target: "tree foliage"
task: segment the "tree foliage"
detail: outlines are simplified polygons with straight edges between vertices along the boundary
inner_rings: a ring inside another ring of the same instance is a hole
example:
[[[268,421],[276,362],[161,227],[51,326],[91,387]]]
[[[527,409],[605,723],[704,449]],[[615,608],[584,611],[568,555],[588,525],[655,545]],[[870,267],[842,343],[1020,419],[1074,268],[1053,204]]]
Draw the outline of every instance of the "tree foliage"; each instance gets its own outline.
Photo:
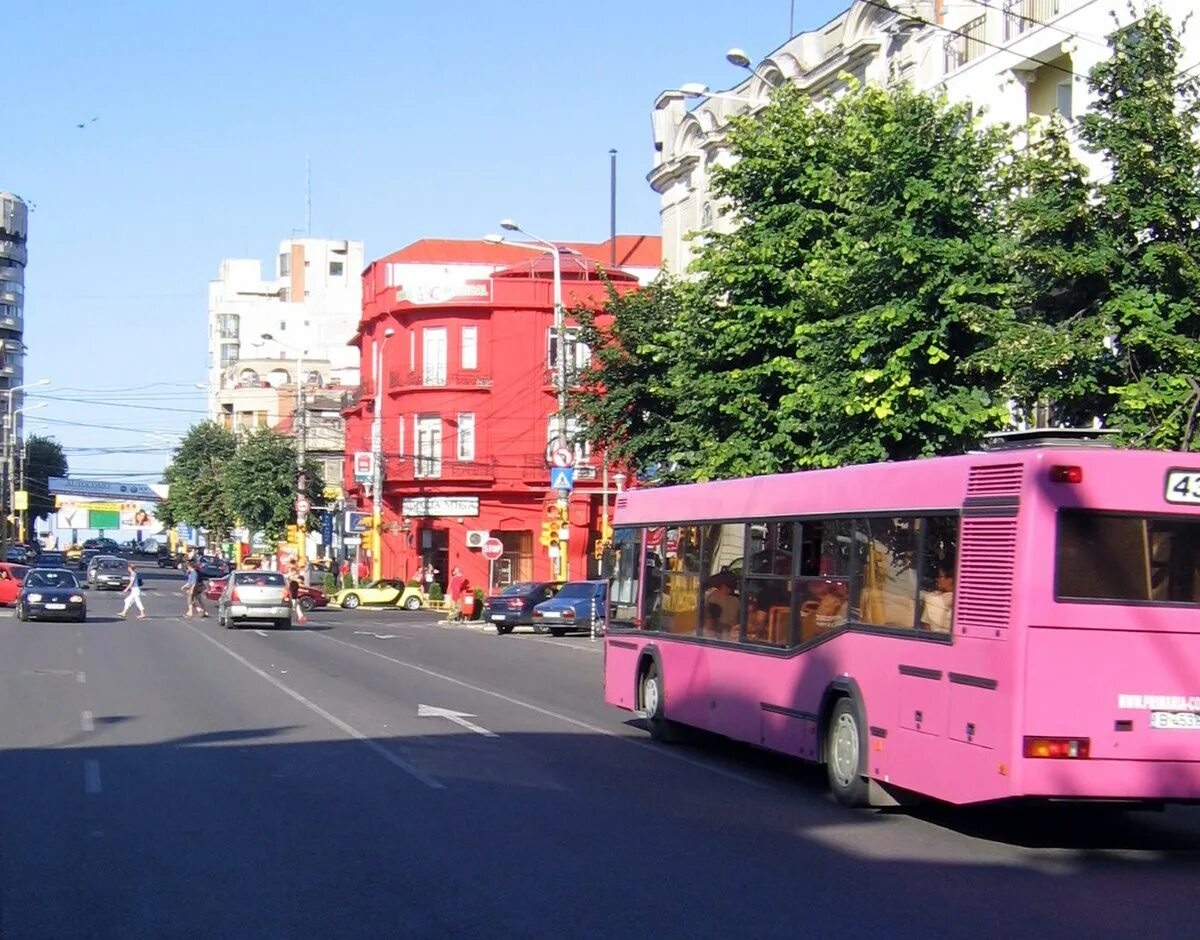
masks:
[[[182,522],[207,530],[217,539],[223,539],[235,525],[235,517],[224,484],[224,474],[237,449],[237,442],[233,433],[215,422],[203,422],[192,427],[182,440],[164,474],[164,478],[170,487],[168,498],[156,510],[157,517],[167,526]]]
[[[66,477],[68,473],[68,463],[60,443],[54,438],[30,434],[25,440],[24,463],[24,485],[28,495],[29,517],[31,521],[48,517],[55,509],[55,497],[49,493],[49,477]]]
[[[251,432],[242,437],[232,458],[225,467],[223,477],[223,490],[229,506],[238,520],[252,531],[265,531],[269,539],[283,539],[287,525],[295,521],[294,505],[297,492],[297,453],[294,440],[272,429],[262,428]],[[306,473],[306,495],[312,500],[318,499],[324,486],[318,465],[310,461]]]

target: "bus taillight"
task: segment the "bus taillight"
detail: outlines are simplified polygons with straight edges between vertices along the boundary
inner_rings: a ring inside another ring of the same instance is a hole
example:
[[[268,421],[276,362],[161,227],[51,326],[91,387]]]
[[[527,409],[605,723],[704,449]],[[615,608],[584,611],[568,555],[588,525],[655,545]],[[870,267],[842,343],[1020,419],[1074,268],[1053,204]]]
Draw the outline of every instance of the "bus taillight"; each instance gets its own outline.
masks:
[[[1081,466],[1073,465],[1053,465],[1050,470],[1050,478],[1052,482],[1060,483],[1077,484],[1081,483],[1083,479],[1083,472]]]
[[[1024,741],[1024,757],[1029,758],[1070,759],[1087,759],[1090,754],[1090,738],[1067,738],[1035,737],[1025,736]]]

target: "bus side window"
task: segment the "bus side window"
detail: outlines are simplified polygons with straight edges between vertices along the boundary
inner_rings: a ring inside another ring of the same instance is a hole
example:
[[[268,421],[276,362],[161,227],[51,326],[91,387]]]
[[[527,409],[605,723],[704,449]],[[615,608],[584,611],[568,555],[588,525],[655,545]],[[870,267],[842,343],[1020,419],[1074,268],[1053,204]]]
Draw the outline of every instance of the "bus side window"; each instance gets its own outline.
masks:
[[[865,539],[859,607],[859,620],[865,624],[912,629],[916,626],[916,598],[917,594],[916,555],[917,519],[905,517],[859,519],[858,526]]]
[[[920,567],[918,623],[919,629],[942,633],[951,633],[956,578],[959,532],[959,520],[957,516],[933,516],[920,520],[922,552]]]

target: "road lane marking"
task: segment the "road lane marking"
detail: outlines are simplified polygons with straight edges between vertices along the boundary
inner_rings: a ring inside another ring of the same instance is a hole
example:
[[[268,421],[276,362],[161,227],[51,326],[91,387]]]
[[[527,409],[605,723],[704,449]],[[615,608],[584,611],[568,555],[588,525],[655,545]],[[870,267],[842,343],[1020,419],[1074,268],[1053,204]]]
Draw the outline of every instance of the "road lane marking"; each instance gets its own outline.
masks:
[[[99,794],[102,790],[99,763],[97,759],[86,759],[84,762],[84,788],[86,793],[91,794]]]
[[[81,671],[77,671],[75,674],[76,681],[81,684],[86,683],[86,676],[85,672]]]
[[[89,710],[84,710],[81,714],[81,724],[83,732],[90,732],[94,731],[94,720],[93,713]]]
[[[190,624],[184,624],[188,629],[216,647],[346,734],[358,740],[390,764],[404,772],[431,789],[445,789],[445,785],[419,768],[390,751],[364,733],[318,705],[255,665],[232,649]]]
[[[437,717],[444,718],[466,729],[483,736],[496,738],[500,736],[468,720],[476,716],[468,713],[464,713],[441,707],[436,707],[418,704],[418,717]]]
[[[381,634],[368,631],[359,631],[354,631],[355,635],[371,636],[377,639],[397,638],[398,634]]]
[[[255,629],[254,632],[258,635],[264,638],[268,638],[269,634],[265,631],[261,629]]]
[[[626,737],[609,730],[507,695],[418,665],[401,660],[353,643],[318,633],[319,638],[366,653],[420,673],[500,700],[593,733],[610,737],[669,759],[675,760],[758,789],[768,789],[767,785],[740,774],[686,756],[641,740]]]

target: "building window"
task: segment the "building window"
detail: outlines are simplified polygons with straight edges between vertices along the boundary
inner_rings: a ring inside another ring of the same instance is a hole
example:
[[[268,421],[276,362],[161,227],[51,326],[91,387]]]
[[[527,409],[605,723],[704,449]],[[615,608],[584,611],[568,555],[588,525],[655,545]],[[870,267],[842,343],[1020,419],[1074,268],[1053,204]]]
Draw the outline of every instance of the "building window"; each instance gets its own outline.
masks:
[[[409,330],[410,340],[410,370],[415,372],[416,362],[416,339],[415,330]]]
[[[430,386],[445,386],[447,379],[446,369],[447,349],[447,331],[445,327],[430,327],[423,330],[423,385]]]
[[[406,458],[405,449],[405,423],[406,419],[404,415],[401,415],[398,420],[398,427],[397,450],[399,459],[402,461]]]
[[[414,476],[420,478],[436,478],[441,476],[442,444],[442,432],[440,415],[416,415],[414,419],[416,448]]]
[[[457,418],[457,460],[462,461],[473,461],[475,457],[475,413],[458,413]]]
[[[343,276],[344,270],[344,263],[340,261],[331,261],[329,264],[329,275],[337,277]]]
[[[477,345],[477,326],[463,326],[461,337],[461,353],[462,369],[467,370],[473,370],[478,368]]]
[[[566,340],[566,376],[568,385],[576,384],[579,374],[590,362],[590,348],[583,342],[578,339],[578,328],[568,327],[564,329]],[[547,369],[552,372],[552,384],[557,385],[561,384],[562,366],[559,361],[556,330],[552,327],[547,333]]]
[[[1056,108],[1060,115],[1067,121],[1073,121],[1072,90],[1072,85],[1069,79],[1068,80],[1058,83],[1056,87]]]
[[[700,227],[705,230],[712,228],[713,218],[713,212],[711,203],[706,202],[703,206],[701,212]]]
[[[290,266],[291,257],[290,253],[281,253],[279,256],[279,277],[286,277],[290,275],[291,271],[291,264]]]

